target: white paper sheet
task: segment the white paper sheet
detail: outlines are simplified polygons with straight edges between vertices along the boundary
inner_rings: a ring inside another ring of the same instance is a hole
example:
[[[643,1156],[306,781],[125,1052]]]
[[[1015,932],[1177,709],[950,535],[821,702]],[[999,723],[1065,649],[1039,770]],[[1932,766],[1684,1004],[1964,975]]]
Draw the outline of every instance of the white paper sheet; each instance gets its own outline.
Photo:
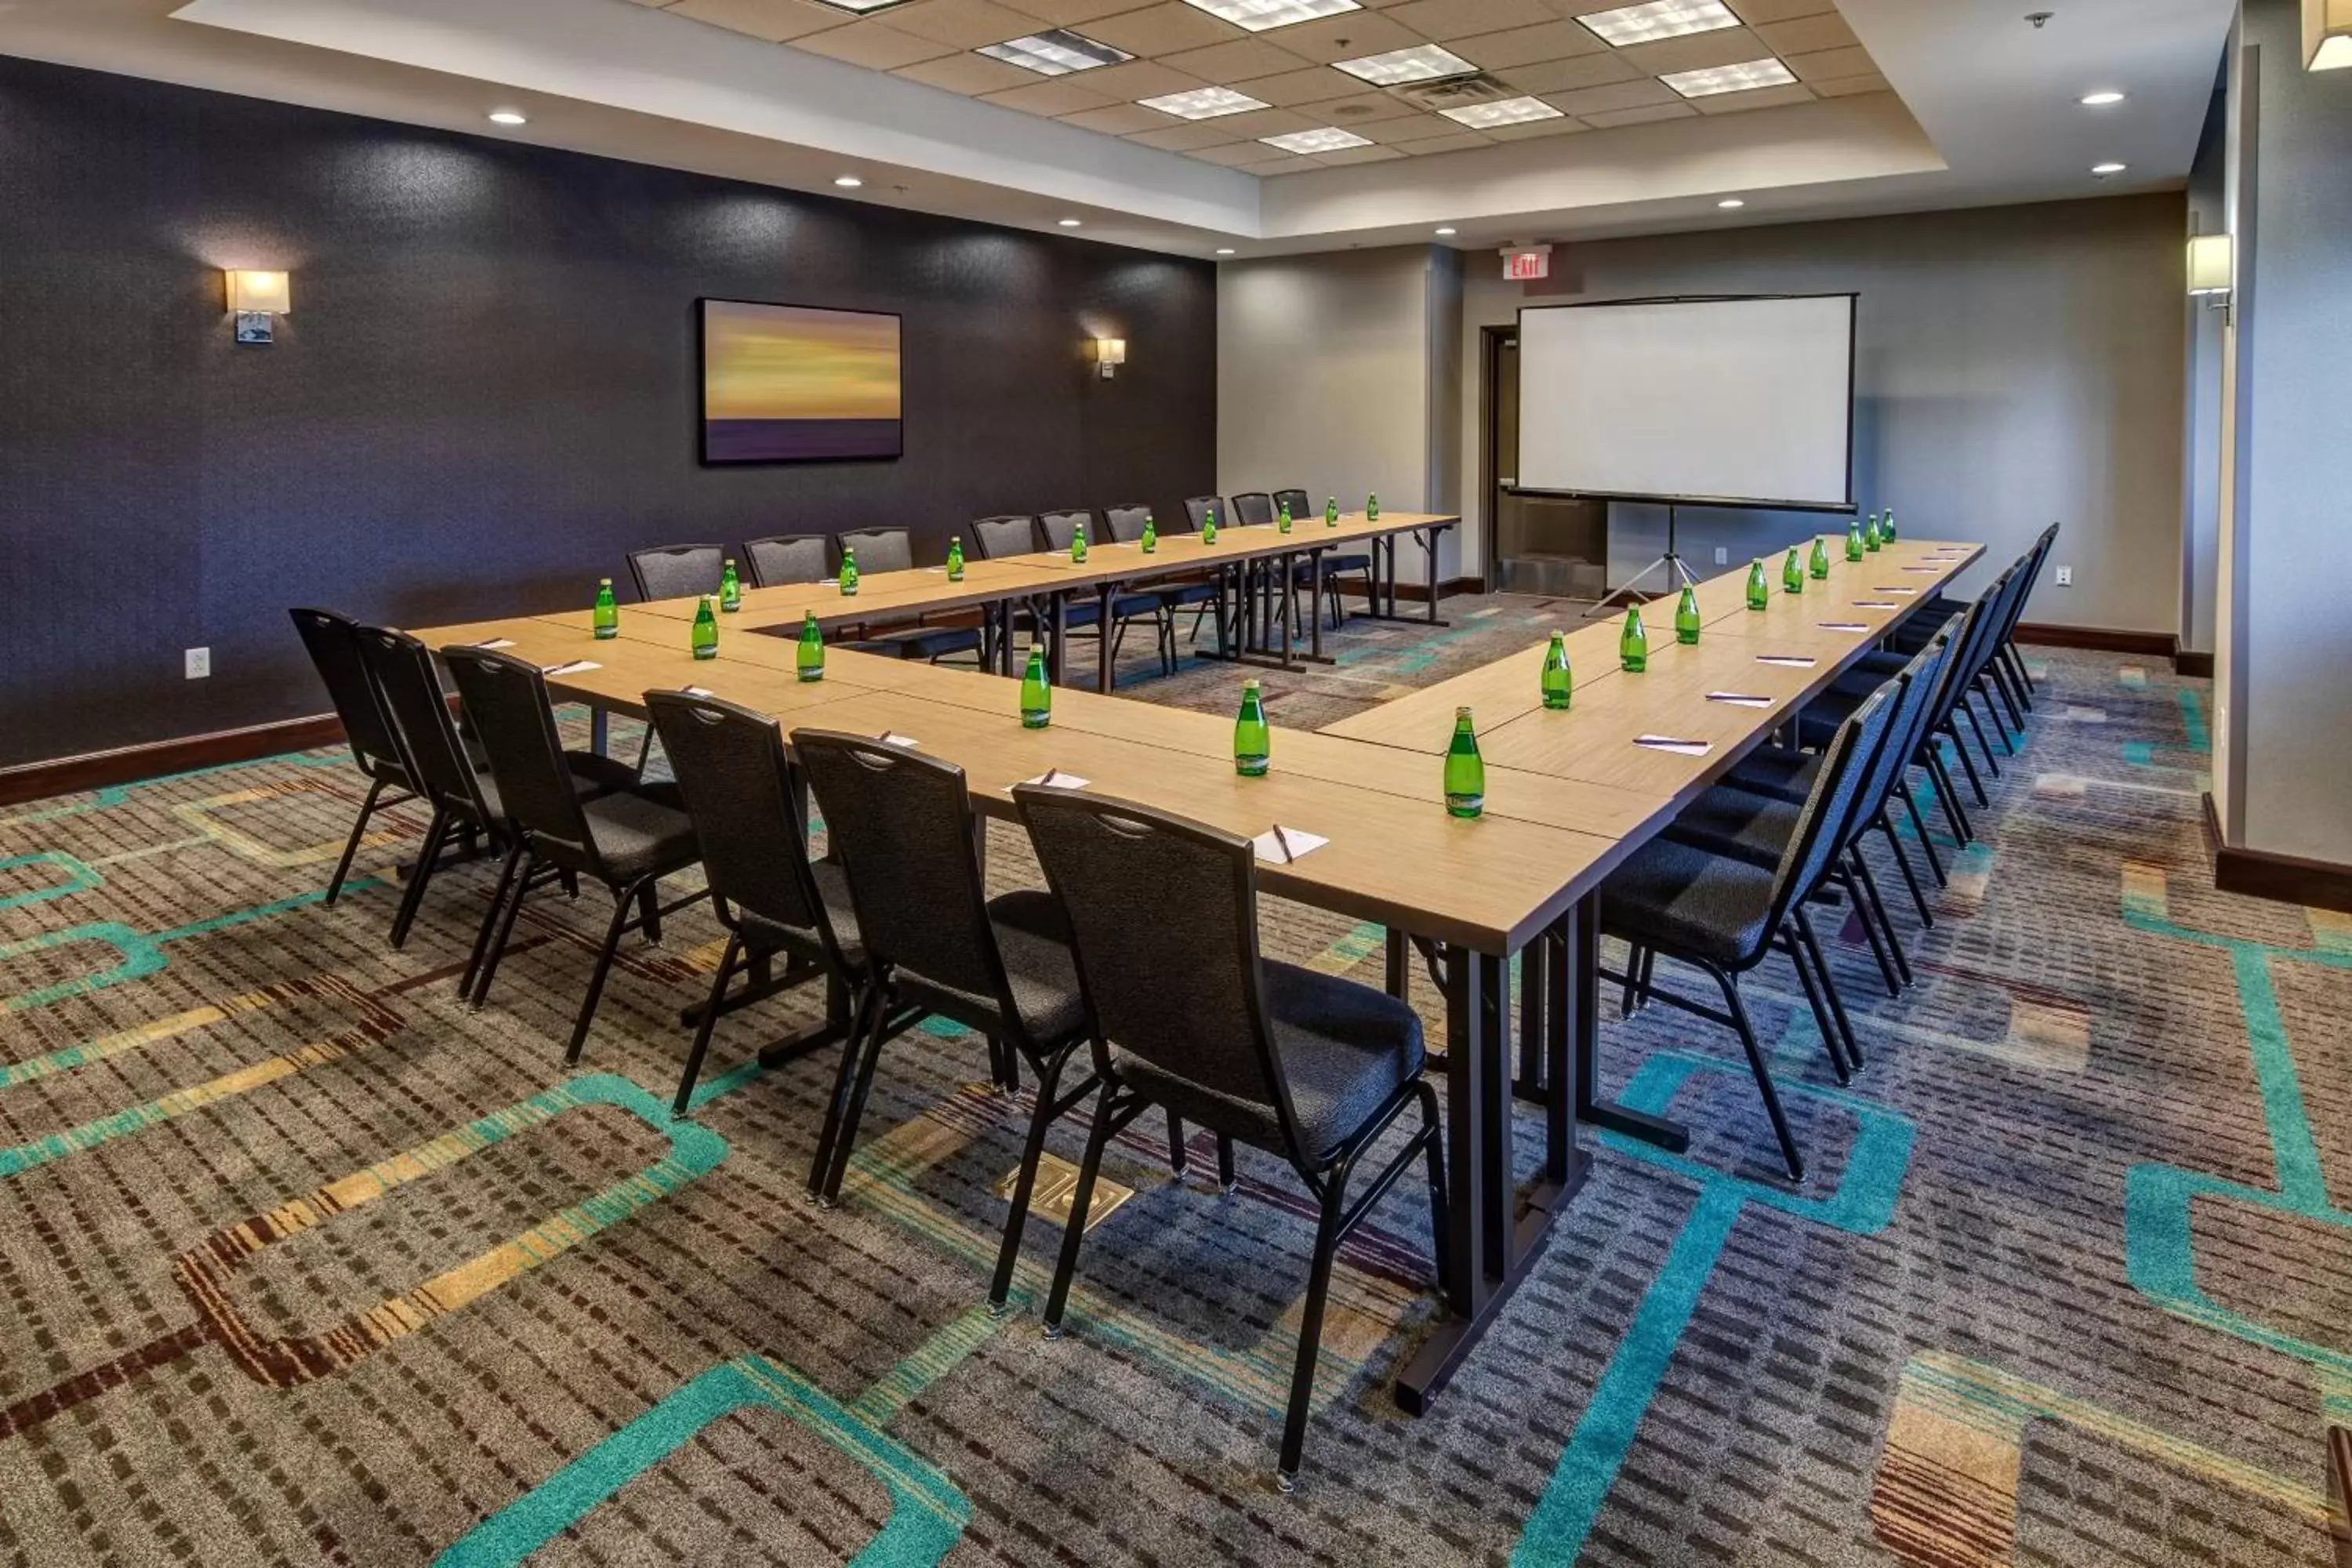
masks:
[[[1643,735],[1635,738],[1633,744],[1647,749],[1664,751],[1689,756],[1705,756],[1712,751],[1712,742],[1685,740],[1657,735]]]
[[[1327,837],[1287,826],[1277,825],[1252,840],[1258,859],[1277,864],[1291,863],[1328,843]]]

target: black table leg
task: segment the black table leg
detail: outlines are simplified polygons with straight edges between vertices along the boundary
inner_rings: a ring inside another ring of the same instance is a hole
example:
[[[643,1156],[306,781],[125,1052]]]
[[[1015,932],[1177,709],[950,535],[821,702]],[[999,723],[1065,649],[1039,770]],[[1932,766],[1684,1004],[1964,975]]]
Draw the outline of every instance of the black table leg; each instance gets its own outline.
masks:
[[[1097,689],[1100,693],[1108,694],[1112,689],[1115,679],[1111,613],[1113,598],[1112,585],[1107,583],[1098,589],[1098,612],[1097,628],[1098,642]]]
[[[1688,1126],[1679,1121],[1638,1111],[1599,1098],[1600,916],[1598,892],[1585,896],[1571,913],[1568,942],[1569,965],[1574,973],[1571,1044],[1575,1065],[1575,1114],[1578,1121],[1621,1133],[1675,1152],[1686,1152],[1689,1141]]]
[[[1436,543],[1442,530],[1433,529],[1417,532],[1425,551],[1426,575],[1425,587],[1426,621],[1433,626],[1440,624],[1437,611],[1438,593]]]
[[[1322,606],[1325,589],[1325,551],[1310,551],[1310,594],[1307,609],[1310,631],[1309,657],[1318,661],[1324,658],[1322,646]]]
[[[1063,681],[1066,660],[1065,650],[1066,634],[1066,591],[1056,589],[1049,595],[1047,654],[1048,663],[1048,684],[1059,686]]]

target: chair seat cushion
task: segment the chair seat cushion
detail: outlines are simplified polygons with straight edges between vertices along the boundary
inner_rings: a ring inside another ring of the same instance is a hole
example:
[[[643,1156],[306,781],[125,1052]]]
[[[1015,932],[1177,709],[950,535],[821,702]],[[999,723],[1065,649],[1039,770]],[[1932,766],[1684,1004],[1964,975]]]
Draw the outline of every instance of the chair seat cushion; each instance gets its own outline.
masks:
[[[1214,602],[1219,596],[1219,584],[1212,580],[1182,584],[1158,591],[1156,597],[1170,607],[1188,607]]]
[[[606,870],[621,884],[645,877],[667,875],[699,862],[699,850],[692,821],[683,808],[675,784],[649,784],[627,791],[602,795],[584,802],[582,808]]]
[[[1769,744],[1752,752],[1731,772],[1726,782],[1757,793],[1800,804],[1809,797],[1822,764],[1819,754]]]
[[[1774,872],[1663,836],[1649,842],[1607,878],[1600,893],[1603,931],[1672,953],[1684,954],[1730,966],[1745,966],[1760,955],[1767,939]]]
[[[811,870],[835,938],[845,962],[855,968],[863,965],[865,955],[845,875],[839,863],[829,859],[814,862]],[[814,928],[793,926],[738,907],[736,912],[737,923],[743,935],[753,945],[789,952],[814,962],[824,962],[823,942]]]
[[[576,795],[583,800],[635,786],[639,777],[635,768],[616,759],[589,752],[573,751],[564,753]],[[495,780],[485,771],[477,782],[493,824],[503,824],[506,816]]]
[[[1676,816],[1665,831],[1672,837],[1768,868],[1777,867],[1801,816],[1801,805],[1733,784],[1720,784],[1704,792]]]
[[[977,650],[981,641],[977,628],[951,626],[919,626],[886,633],[854,645],[860,651],[870,651],[904,658],[930,660],[956,653]]]
[[[1026,889],[989,900],[987,909],[1022,1030],[1033,1045],[1050,1047],[1086,1031],[1086,1016],[1065,913],[1049,892]],[[996,998],[944,985],[903,969],[897,975],[896,984],[917,1000],[969,1026],[984,1031],[1002,1029],[1003,1023]]]

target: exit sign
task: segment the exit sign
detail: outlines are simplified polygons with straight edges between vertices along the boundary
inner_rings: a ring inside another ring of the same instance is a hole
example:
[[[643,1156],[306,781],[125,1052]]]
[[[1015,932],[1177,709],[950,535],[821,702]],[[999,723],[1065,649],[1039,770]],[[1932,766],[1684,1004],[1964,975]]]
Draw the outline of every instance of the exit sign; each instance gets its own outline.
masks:
[[[1528,247],[1503,250],[1503,276],[1506,280],[1527,281],[1549,279],[1549,261],[1550,246]]]

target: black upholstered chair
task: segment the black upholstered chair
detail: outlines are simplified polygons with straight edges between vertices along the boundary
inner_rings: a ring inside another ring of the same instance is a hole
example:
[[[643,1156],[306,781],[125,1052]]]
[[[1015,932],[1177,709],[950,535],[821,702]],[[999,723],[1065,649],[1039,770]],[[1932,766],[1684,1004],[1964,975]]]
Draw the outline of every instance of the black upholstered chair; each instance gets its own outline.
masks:
[[[729,935],[676,1095],[674,1111],[686,1114],[719,1017],[811,979],[822,979],[851,999],[849,1036],[857,1037],[869,1002],[865,960],[842,867],[834,861],[810,862],[803,820],[780,726],[772,718],[718,699],[653,689],[644,697],[695,832],[716,913]],[[728,986],[738,972],[749,975],[744,988],[730,997]],[[770,965],[780,954],[787,963],[782,976],[772,976]]]
[[[824,582],[829,575],[829,541],[823,534],[781,534],[746,541],[744,561],[749,582],[752,586],[768,587]]]
[[[1163,676],[1174,673],[1173,618],[1161,594],[1154,592],[1114,592],[1111,601],[1113,660],[1130,624],[1148,623],[1152,626]],[[1104,537],[1090,510],[1041,513],[1036,521],[1050,552],[1067,552],[1075,541],[1076,526],[1082,521],[1087,526],[1090,542],[1101,543]],[[1095,598],[1076,598],[1066,606],[1064,625],[1071,633],[1099,632],[1101,606]],[[1139,523],[1133,537],[1140,539]]]
[[[1006,514],[974,520],[969,526],[975,553],[982,558],[1001,559],[1035,552],[1041,548],[1036,519],[1030,514]]]
[[[1643,1001],[1656,1000],[1737,1030],[1792,1180],[1802,1180],[1804,1167],[1738,985],[1738,978],[1777,950],[1787,953],[1818,1018],[1836,1016],[1818,985],[1828,970],[1802,902],[1841,850],[1870,759],[1884,740],[1895,709],[1892,689],[1875,694],[1840,727],[1808,799],[1777,863],[1769,868],[1697,847],[1668,834],[1652,839],[1607,877],[1599,895],[1601,931],[1628,942],[1630,954],[1624,973],[1601,972]],[[1702,969],[1717,984],[1728,1011],[1721,1011],[1656,986],[1653,966],[1660,955]],[[1841,1030],[1824,1026],[1822,1045],[1842,1081],[1850,1074],[1841,1050]]]
[[[634,929],[658,942],[662,917],[705,896],[699,889],[665,907],[659,901],[658,880],[692,867],[699,858],[694,830],[673,784],[643,785],[581,800],[559,740],[543,676],[536,665],[497,651],[458,645],[441,650],[486,750],[512,839],[497,892],[477,942],[477,958],[459,988],[471,982],[470,1004],[484,1005],[521,904],[535,889],[565,878],[594,879],[609,891],[615,905],[567,1047],[566,1065],[578,1061],[621,938]]]
[[[1221,529],[1234,522],[1233,509],[1223,497],[1211,495],[1188,499],[1183,502],[1188,524],[1192,531],[1199,532],[1213,510]]]
[[[893,1008],[950,1019],[987,1037],[996,1080],[1012,1088],[1024,1058],[1038,1077],[1035,1103],[988,1301],[995,1311],[1006,1304],[1046,1131],[1094,1088],[1094,1076],[1064,1091],[1063,1070],[1087,1037],[1085,1015],[1060,906],[1043,889],[985,897],[977,826],[961,769],[915,752],[857,735],[805,730],[793,732],[791,744],[826,825],[829,848],[843,863],[875,999],[867,1007],[865,1032],[845,1051],[809,1185],[823,1205],[837,1199]]]
[[[1142,503],[1127,503],[1105,508],[1103,513],[1107,534],[1118,542],[1138,542],[1141,540],[1146,523],[1152,521],[1151,508]]]
[[[1320,1210],[1276,1478],[1286,1491],[1298,1470],[1330,1276],[1338,1247],[1417,1159],[1425,1160],[1438,1269],[1444,1268],[1446,1205],[1437,1099],[1424,1078],[1422,1026],[1412,1008],[1376,989],[1261,956],[1254,852],[1247,839],[1111,798],[1022,784],[1013,790],[1050,884],[1067,913],[1101,1086],[1044,1324],[1057,1338],[1096,1183],[1109,1140],[1152,1104],[1216,1134],[1223,1184],[1234,1186],[1234,1143],[1262,1149],[1286,1160]],[[1355,1170],[1384,1131],[1416,1107],[1419,1124],[1367,1184],[1355,1187]],[[1146,912],[1169,906],[1186,911],[1182,957],[1172,959],[1164,927]]]
[[[377,812],[415,799],[418,790],[404,764],[396,739],[361,655],[357,625],[348,617],[322,608],[294,608],[289,613],[329,696],[350,748],[353,765],[368,782],[367,792],[329,884],[324,902],[335,904],[368,825]]]
[[[968,626],[933,626],[916,622],[893,626],[887,617],[865,627],[859,639],[848,645],[855,649],[904,658],[932,661],[965,651],[978,655],[982,641],[978,629]],[[845,531],[835,535],[835,550],[845,555],[853,551],[861,574],[911,570],[914,564],[909,530],[895,526]]]
[[[1357,551],[1328,553],[1323,558],[1323,573],[1328,611],[1334,629],[1343,623],[1344,608],[1339,591],[1339,579],[1345,575],[1360,575],[1367,605],[1372,603],[1372,559],[1370,552]],[[1314,504],[1304,489],[1290,489],[1275,491],[1274,499],[1277,509],[1288,504],[1295,522],[1303,523],[1311,519],[1319,526],[1321,512],[1311,510]]]
[[[1236,492],[1229,498],[1233,511],[1232,521],[1237,526],[1258,526],[1271,524],[1276,521],[1276,507],[1272,498],[1267,492]]]
[[[719,591],[726,551],[720,544],[691,544],[646,548],[629,552],[626,561],[640,600],[652,601],[715,594]]]

